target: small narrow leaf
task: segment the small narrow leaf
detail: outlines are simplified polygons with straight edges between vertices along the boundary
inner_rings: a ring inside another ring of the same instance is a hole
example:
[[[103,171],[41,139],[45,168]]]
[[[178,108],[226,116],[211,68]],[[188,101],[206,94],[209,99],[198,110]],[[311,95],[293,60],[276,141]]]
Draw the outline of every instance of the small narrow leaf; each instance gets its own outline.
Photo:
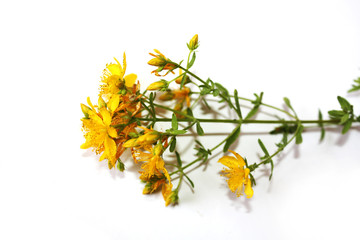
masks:
[[[332,111],[328,111],[328,113],[332,119],[333,118],[338,119],[342,118],[345,113],[343,111],[337,110],[330,110]]]
[[[265,146],[261,140],[262,139],[258,139],[258,142],[260,146],[266,157],[269,156],[269,152],[267,150]]]
[[[271,172],[269,178],[269,182],[272,178],[274,166],[273,160],[271,158],[270,162],[271,166]]]
[[[325,129],[322,122],[319,122],[319,124],[318,124],[321,129],[320,143],[324,138],[325,136]],[[323,119],[321,111],[319,109],[319,112],[318,117],[319,121],[322,121]]]
[[[189,182],[192,188],[194,188],[194,184],[192,180],[185,174],[184,175]]]
[[[180,168],[182,166],[182,162],[179,154],[176,150],[175,152],[176,156],[178,165]]]
[[[239,102],[238,93],[236,89],[234,91],[234,96],[236,109],[237,115],[238,115],[240,119],[242,119],[242,115]]]
[[[178,130],[178,123],[176,115],[173,113],[172,118],[172,129],[174,130]]]
[[[169,148],[170,152],[174,152],[176,145],[176,137],[174,137],[176,136],[172,137],[170,145],[170,150]]]
[[[295,140],[296,144],[301,144],[303,140],[302,138],[302,134],[304,127],[301,125],[300,125],[297,133],[296,134]]]
[[[202,136],[204,135],[204,132],[200,124],[200,122],[197,122],[196,125],[196,130],[199,135]]]
[[[352,125],[352,120],[351,119],[347,121],[344,125],[343,129],[342,130],[342,134],[346,134],[344,133],[348,132]]]
[[[232,144],[236,141],[240,134],[240,130],[241,126],[239,126],[241,125],[237,126],[229,136],[225,143],[223,150],[223,152],[226,152]]]
[[[186,110],[187,111],[187,115],[192,116],[193,118],[193,113],[191,109],[191,108],[188,107]]]
[[[341,125],[348,121],[350,116],[349,115],[347,112],[345,115],[344,113],[344,115],[341,119],[340,123],[339,124]]]
[[[339,103],[340,103],[341,107],[344,112],[347,112],[351,110],[351,105],[346,99],[341,97],[342,96],[338,96],[337,98]]]

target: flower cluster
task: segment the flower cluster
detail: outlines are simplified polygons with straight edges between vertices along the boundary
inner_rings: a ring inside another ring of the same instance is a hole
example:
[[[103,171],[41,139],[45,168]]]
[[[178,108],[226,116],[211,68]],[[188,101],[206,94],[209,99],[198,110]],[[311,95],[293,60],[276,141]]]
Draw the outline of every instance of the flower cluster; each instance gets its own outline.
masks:
[[[293,141],[297,144],[302,143],[302,135],[305,124],[317,124],[321,132],[321,141],[324,137],[325,131],[324,125],[341,125],[343,135],[355,124],[360,123],[360,116],[355,115],[353,106],[344,98],[338,97],[341,109],[329,111],[330,120],[323,120],[320,111],[318,120],[301,120],[297,115],[288,98],[283,98],[288,110],[284,110],[263,102],[263,93],[255,94],[255,100],[238,96],[237,89],[232,94],[221,84],[210,79],[204,80],[190,70],[193,66],[196,59],[196,53],[199,46],[198,35],[195,35],[187,44],[189,51],[187,61],[174,62],[159,51],[155,49],[148,64],[157,68],[151,72],[158,77],[172,76],[177,68],[180,73],[170,80],[161,79],[150,84],[144,92],[140,92],[140,84],[135,73],[125,75],[127,64],[124,52],[122,65],[116,58],[114,63],[106,65],[101,81],[97,105],[93,104],[88,97],[87,104],[80,104],[84,116],[81,120],[85,141],[81,146],[82,150],[90,148],[96,153],[100,155],[100,161],[107,159],[109,169],[116,168],[121,171],[125,171],[125,165],[121,159],[123,153],[128,149],[135,163],[140,165],[139,178],[144,184],[143,194],[150,194],[161,190],[166,206],[176,204],[179,199],[178,194],[182,182],[186,181],[190,187],[194,189],[194,183],[188,175],[195,169],[213,159],[212,154],[218,147],[223,147],[223,153],[229,151],[235,156],[223,156],[217,161],[225,166],[220,175],[226,178],[229,189],[239,197],[244,194],[250,199],[253,195],[253,187],[256,183],[254,176],[255,170],[264,165],[271,165],[269,179],[271,179],[274,166],[274,157],[283,150]],[[248,163],[247,159],[230,149],[234,142],[239,138],[242,125],[251,123],[272,124],[278,124],[269,134],[281,134],[282,138],[280,142],[274,144],[277,148],[272,154],[259,138],[258,143],[265,156],[260,157],[260,162]],[[233,131],[212,148],[208,147],[197,138],[195,139],[194,154],[195,158],[190,161],[182,159],[182,155],[177,152],[177,141],[191,128],[193,133],[197,133],[196,137],[207,135],[201,125],[203,122],[210,123],[234,124]],[[212,98],[232,111],[236,118],[230,119],[222,119],[204,118],[193,113],[194,108],[201,104],[210,108],[206,98]],[[266,107],[284,115],[291,120],[282,119],[276,116],[274,120],[256,120],[260,107]],[[161,132],[156,129],[157,122],[171,122],[169,128]],[[350,91],[360,90],[358,78]],[[246,112],[242,107],[239,100],[248,102]],[[165,158],[172,153],[176,159],[176,163]],[[183,123],[180,128],[179,121]]]

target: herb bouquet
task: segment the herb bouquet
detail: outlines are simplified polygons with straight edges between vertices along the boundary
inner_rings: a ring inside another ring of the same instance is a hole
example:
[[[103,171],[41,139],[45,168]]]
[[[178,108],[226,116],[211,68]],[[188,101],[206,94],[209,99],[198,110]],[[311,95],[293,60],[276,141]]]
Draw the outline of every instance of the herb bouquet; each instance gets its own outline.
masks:
[[[101,155],[100,160],[107,160],[109,169],[116,168],[121,171],[125,171],[125,166],[121,157],[124,151],[130,151],[135,164],[140,164],[139,178],[144,184],[143,194],[150,194],[161,189],[166,206],[178,203],[179,197],[179,191],[183,181],[187,181],[193,189],[194,184],[189,175],[191,171],[211,160],[215,150],[221,148],[224,153],[231,152],[217,161],[225,166],[220,174],[225,177],[230,190],[238,196],[245,194],[247,198],[253,197],[253,187],[256,183],[256,170],[264,165],[270,165],[271,172],[268,179],[272,178],[274,163],[273,159],[291,143],[302,144],[302,132],[307,127],[317,127],[320,133],[320,140],[324,138],[326,126],[333,125],[342,126],[342,134],[346,134],[352,126],[360,122],[360,116],[353,113],[353,106],[343,97],[337,96],[339,104],[338,109],[329,111],[329,119],[324,119],[320,110],[316,120],[303,120],[298,117],[288,98],[283,98],[288,110],[267,104],[263,100],[263,93],[255,94],[253,99],[246,98],[239,96],[237,90],[229,90],[217,82],[199,77],[191,71],[196,59],[196,52],[199,46],[198,35],[195,35],[187,45],[189,50],[187,61],[174,62],[157,50],[150,54],[153,58],[147,63],[157,68],[151,72],[159,77],[174,76],[171,80],[161,79],[149,85],[145,91],[141,92],[139,82],[136,74],[125,74],[127,63],[124,53],[122,65],[116,58],[114,63],[106,65],[101,81],[99,97],[96,106],[87,98],[87,105],[81,103],[81,109],[84,115],[82,119],[83,130],[86,141],[80,147],[84,149],[92,148],[96,154]],[[272,127],[268,134],[282,134],[281,142],[276,142],[276,151],[270,152],[259,137],[258,142],[263,154],[258,161],[249,161],[231,148],[238,138],[243,124],[270,124]],[[194,159],[190,161],[183,161],[181,153],[177,151],[177,139],[187,135],[188,131],[193,130],[200,136],[206,135],[201,123],[235,124],[234,129],[214,146],[207,146],[195,136]],[[209,109],[212,108],[209,99],[219,102],[235,113],[236,119],[215,119],[193,113],[194,108],[201,103]],[[272,120],[256,119],[260,106],[268,109],[275,117],[277,113],[287,118],[276,117]],[[157,130],[157,124],[161,122],[169,122],[169,128],[164,131]],[[350,91],[360,90],[360,78],[358,78]],[[165,158],[165,154],[174,154],[175,161],[170,161]],[[249,110],[243,107],[246,102],[252,106]]]

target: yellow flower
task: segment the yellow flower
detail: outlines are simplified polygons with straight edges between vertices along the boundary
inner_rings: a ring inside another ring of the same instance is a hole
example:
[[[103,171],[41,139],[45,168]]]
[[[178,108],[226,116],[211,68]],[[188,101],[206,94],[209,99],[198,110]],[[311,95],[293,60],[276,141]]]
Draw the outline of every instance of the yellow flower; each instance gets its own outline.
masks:
[[[219,162],[229,168],[228,169],[224,168],[221,172],[221,175],[226,177],[229,189],[233,192],[239,197],[242,193],[243,186],[245,186],[244,192],[248,199],[253,196],[253,190],[251,187],[251,181],[249,177],[250,169],[245,167],[245,162],[243,158],[237,153],[233,151],[229,150],[231,152],[235,155],[235,157],[229,156],[225,156],[219,159],[218,163]]]
[[[155,53],[157,53],[158,54],[149,53],[150,55],[154,57],[154,58],[149,61],[148,64],[154,66],[159,67],[159,68],[151,72],[154,73],[155,73],[156,76],[162,76],[158,73],[161,72],[163,70],[168,70],[168,72],[164,75],[163,76],[167,75],[170,72],[176,68],[177,68],[175,64],[174,64],[159,51],[156,49],[154,49]]]
[[[175,191],[172,191],[172,189],[173,185],[170,183],[168,184],[164,184],[162,188],[162,194],[165,201],[165,206],[167,206],[171,204],[176,204],[178,201],[178,193],[175,189]]]
[[[150,194],[157,190],[159,187],[166,183],[166,179],[164,175],[162,173],[161,175],[157,175],[153,176],[149,179],[143,179],[143,177],[141,177],[139,178],[146,182],[146,184],[143,190],[143,194]]]
[[[105,95],[108,100],[111,96],[111,95],[119,93],[120,90],[124,88],[124,86],[128,87],[129,88],[133,87],[137,78],[137,74],[131,74],[127,75],[124,77],[126,69],[126,56],[124,52],[123,59],[123,65],[121,65],[119,61],[115,58],[114,58],[116,62],[115,64],[108,64],[105,69],[101,80],[103,83],[100,87],[100,95]]]
[[[117,138],[118,136],[116,129],[110,126],[112,119],[111,113],[104,107],[98,110],[99,112],[96,111],[89,98],[88,99],[88,103],[92,108],[87,109],[88,119],[82,119],[84,135],[86,142],[80,146],[82,149],[86,149],[92,147],[95,151],[98,154],[102,153],[100,160],[109,159],[109,166],[114,166],[117,160],[116,155],[117,150],[117,146],[113,138]]]
[[[170,176],[168,173],[167,168],[166,170],[164,161],[161,156],[163,152],[163,148],[161,144],[160,143],[155,146],[156,147],[144,146],[145,150],[149,152],[149,153],[141,151],[136,151],[135,155],[138,159],[138,161],[144,162],[141,167],[144,170],[140,172],[141,174],[140,179],[145,180],[143,181],[148,181],[154,177],[155,176],[165,175],[170,184],[171,182]]]

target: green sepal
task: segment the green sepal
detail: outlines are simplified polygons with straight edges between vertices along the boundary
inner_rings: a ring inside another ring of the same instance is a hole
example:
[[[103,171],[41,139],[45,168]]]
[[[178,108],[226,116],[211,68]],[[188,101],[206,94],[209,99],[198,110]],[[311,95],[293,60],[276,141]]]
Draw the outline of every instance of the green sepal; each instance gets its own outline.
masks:
[[[117,169],[122,172],[125,170],[125,165],[124,164],[120,159],[120,157],[117,161]]]

